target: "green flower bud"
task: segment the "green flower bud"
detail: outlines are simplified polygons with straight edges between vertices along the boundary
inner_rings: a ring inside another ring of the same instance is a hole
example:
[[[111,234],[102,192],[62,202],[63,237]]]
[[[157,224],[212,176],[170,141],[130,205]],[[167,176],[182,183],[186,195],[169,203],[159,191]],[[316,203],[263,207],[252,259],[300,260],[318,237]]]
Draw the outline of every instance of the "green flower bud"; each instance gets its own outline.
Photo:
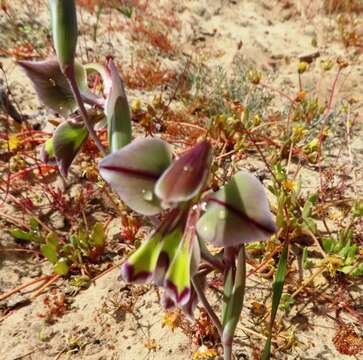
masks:
[[[54,45],[59,63],[62,70],[73,64],[77,42],[77,25],[76,6],[74,0],[50,0],[51,20],[52,33]]]

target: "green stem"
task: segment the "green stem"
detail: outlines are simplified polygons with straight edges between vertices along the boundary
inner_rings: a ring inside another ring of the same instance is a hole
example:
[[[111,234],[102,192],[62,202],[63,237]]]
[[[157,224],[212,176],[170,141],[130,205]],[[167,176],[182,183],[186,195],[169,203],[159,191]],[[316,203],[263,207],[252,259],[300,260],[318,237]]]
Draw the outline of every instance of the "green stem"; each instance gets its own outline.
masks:
[[[275,278],[273,285],[273,292],[272,305],[271,316],[269,326],[269,331],[267,339],[264,348],[261,360],[269,360],[271,351],[271,343],[273,327],[275,319],[279,305],[283,289],[285,278],[287,265],[288,255],[288,242],[286,242],[284,246],[283,250],[281,254]]]
[[[232,347],[235,330],[239,321],[243,306],[245,292],[246,278],[246,257],[245,248],[244,244],[242,244],[237,257],[237,262],[236,271],[233,289],[232,293],[226,307],[225,312],[225,317],[222,340],[222,344],[224,349],[224,360],[232,360]]]
[[[91,122],[89,118],[82,99],[76,80],[75,75],[74,69],[74,65],[70,65],[64,69],[64,73],[67,78],[79,108],[86,127],[90,135],[94,141],[100,152],[104,155],[108,154],[106,151],[94,130]]]

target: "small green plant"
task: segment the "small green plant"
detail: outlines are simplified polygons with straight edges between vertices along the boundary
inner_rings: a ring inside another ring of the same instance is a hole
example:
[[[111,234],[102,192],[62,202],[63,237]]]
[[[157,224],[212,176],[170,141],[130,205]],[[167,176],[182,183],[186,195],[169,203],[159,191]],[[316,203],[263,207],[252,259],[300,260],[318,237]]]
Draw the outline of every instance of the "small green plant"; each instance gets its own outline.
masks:
[[[18,229],[14,229],[10,231],[11,235],[18,240],[33,242],[39,245],[42,255],[50,261],[54,266],[54,272],[59,275],[68,275],[71,270],[73,271],[78,268],[83,268],[85,264],[85,258],[89,261],[94,261],[98,256],[102,254],[105,246],[105,233],[103,224],[99,223],[95,224],[89,233],[81,228],[77,233],[72,235],[66,240],[60,239],[56,233],[52,232],[45,236],[41,233],[39,225],[33,218],[30,221],[31,230],[25,231]]]

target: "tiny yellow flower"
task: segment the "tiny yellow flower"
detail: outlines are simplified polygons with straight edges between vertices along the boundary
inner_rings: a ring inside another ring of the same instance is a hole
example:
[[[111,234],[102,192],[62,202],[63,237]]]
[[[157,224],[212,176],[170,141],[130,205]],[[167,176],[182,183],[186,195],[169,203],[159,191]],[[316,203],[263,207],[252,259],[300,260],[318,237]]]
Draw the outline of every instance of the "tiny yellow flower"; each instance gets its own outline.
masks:
[[[140,112],[141,108],[141,101],[138,99],[134,99],[132,102],[131,106],[132,112],[136,113]]]
[[[298,73],[302,74],[303,73],[308,69],[309,64],[307,62],[301,61],[298,65]]]
[[[296,189],[297,187],[297,186],[296,182],[292,181],[287,179],[287,180],[284,181],[283,186],[285,190],[285,191],[290,192]]]
[[[164,316],[162,320],[162,327],[166,326],[169,327],[173,331],[177,328],[180,323],[180,312],[177,310],[173,311],[168,311],[164,313]]]
[[[9,136],[8,145],[6,144],[5,143],[3,147],[7,149],[8,146],[9,148],[9,150],[12,151],[17,150],[20,144],[20,139],[18,135],[17,134],[13,134]]]
[[[193,360],[198,360],[211,359],[215,358],[218,354],[217,350],[213,348],[208,349],[205,345],[202,345],[198,350],[198,351],[194,353],[193,358]]]

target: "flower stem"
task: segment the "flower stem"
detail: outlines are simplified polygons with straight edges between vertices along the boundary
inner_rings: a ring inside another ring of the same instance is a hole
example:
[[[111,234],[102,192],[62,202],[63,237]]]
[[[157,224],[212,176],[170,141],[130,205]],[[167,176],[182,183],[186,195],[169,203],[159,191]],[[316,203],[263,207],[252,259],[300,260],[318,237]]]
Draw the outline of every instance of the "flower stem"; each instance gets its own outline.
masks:
[[[90,135],[91,136],[100,152],[104,155],[108,154],[107,153],[100,140],[94,130],[89,118],[82,99],[76,80],[75,75],[74,69],[74,65],[70,65],[63,70],[64,74],[67,78],[79,108],[86,127]]]
[[[221,323],[218,317],[212,308],[205,295],[204,292],[201,287],[199,281],[198,276],[194,276],[192,280],[194,287],[199,299],[202,303],[206,311],[213,322],[217,330],[219,335],[222,337],[223,330],[222,327]]]
[[[245,292],[246,276],[246,257],[244,244],[242,244],[237,257],[233,288],[232,292],[229,297],[229,299],[225,299],[226,302],[224,311],[223,330],[222,343],[224,350],[224,360],[232,360],[232,347],[235,330],[239,321],[243,306]]]

